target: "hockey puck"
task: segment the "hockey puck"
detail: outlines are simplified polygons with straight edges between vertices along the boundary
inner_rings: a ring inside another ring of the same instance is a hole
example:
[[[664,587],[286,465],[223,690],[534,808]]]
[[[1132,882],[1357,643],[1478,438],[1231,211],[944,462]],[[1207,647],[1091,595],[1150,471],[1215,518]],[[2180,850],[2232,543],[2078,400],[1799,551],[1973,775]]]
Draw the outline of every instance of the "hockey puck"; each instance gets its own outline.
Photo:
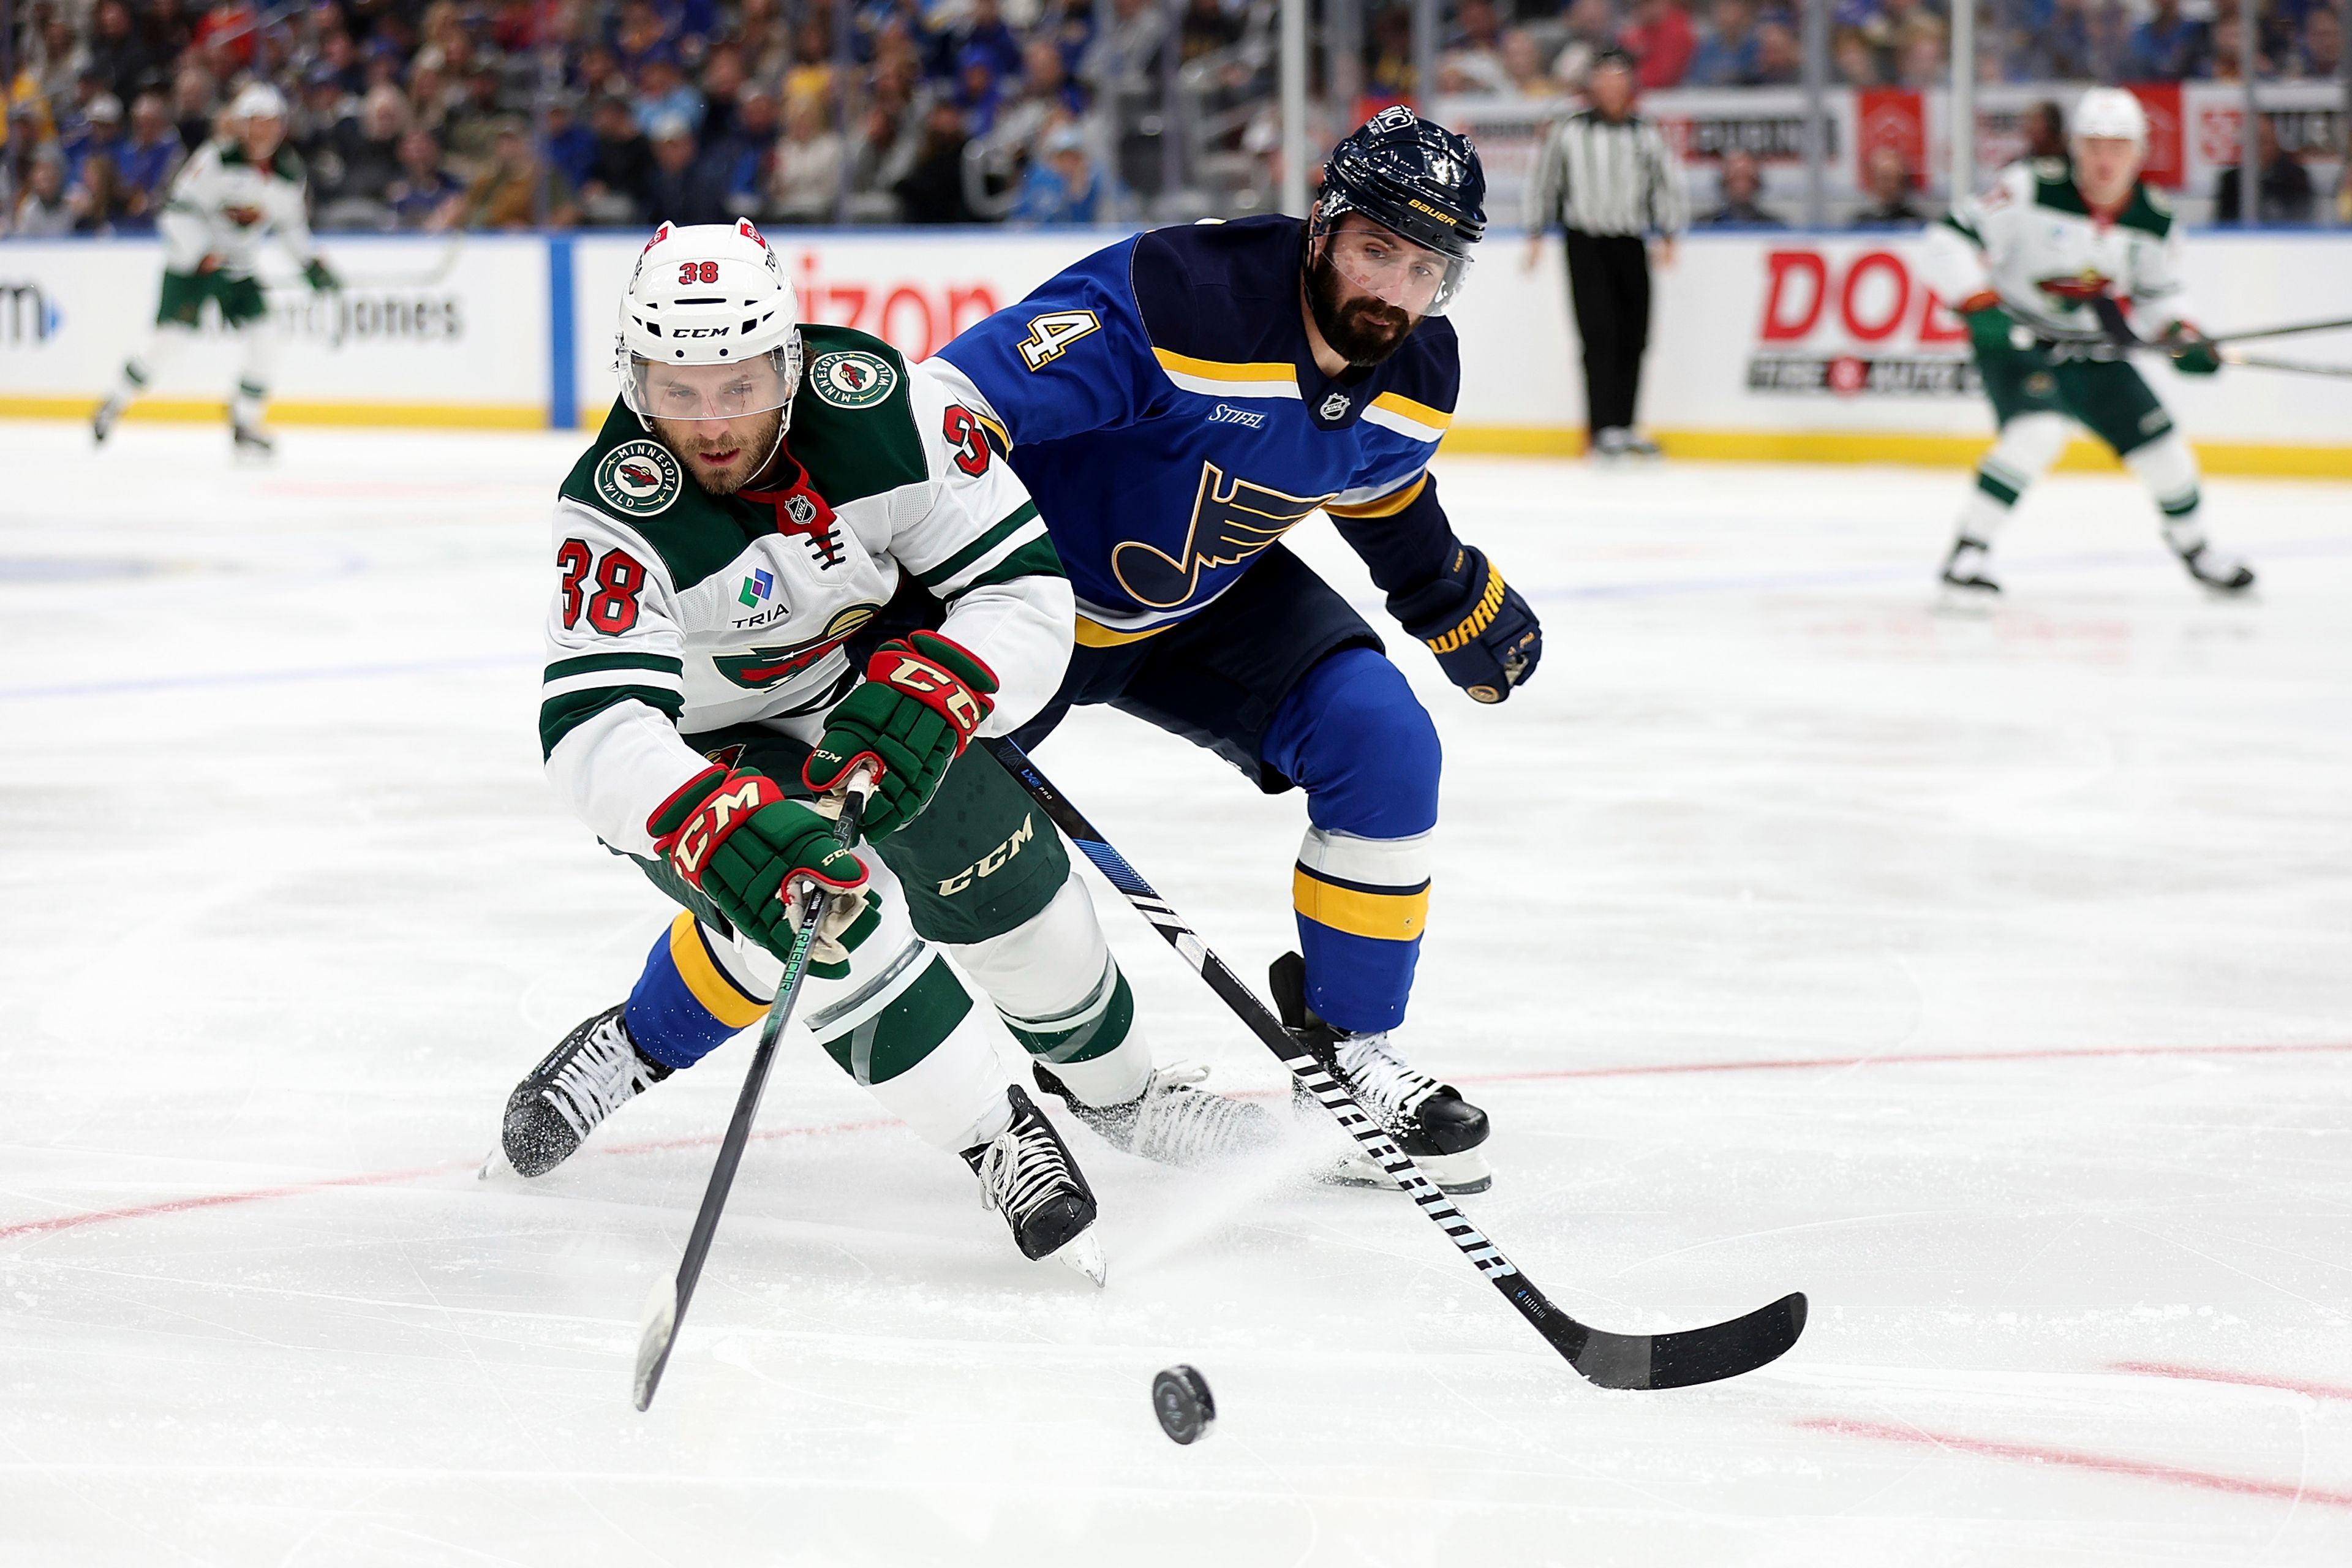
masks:
[[[1215,1422],[1214,1400],[1202,1375],[1192,1365],[1181,1364],[1159,1372],[1152,1384],[1153,1410],[1164,1433],[1178,1445],[1189,1445],[1206,1436]]]

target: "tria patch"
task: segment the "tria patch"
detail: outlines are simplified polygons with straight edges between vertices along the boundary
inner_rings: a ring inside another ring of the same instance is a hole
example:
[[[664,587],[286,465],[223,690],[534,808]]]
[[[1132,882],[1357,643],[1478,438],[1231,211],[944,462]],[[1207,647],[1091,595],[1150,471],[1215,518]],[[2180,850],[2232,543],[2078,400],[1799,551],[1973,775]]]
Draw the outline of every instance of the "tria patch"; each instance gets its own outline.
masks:
[[[606,455],[595,470],[593,482],[598,498],[614,510],[631,517],[646,517],[661,512],[675,501],[682,489],[682,477],[677,462],[666,447],[653,440],[638,439],[622,443]]]
[[[820,399],[838,407],[862,408],[882,402],[889,396],[898,384],[898,372],[887,362],[870,353],[846,349],[820,355],[809,369],[808,380]]]

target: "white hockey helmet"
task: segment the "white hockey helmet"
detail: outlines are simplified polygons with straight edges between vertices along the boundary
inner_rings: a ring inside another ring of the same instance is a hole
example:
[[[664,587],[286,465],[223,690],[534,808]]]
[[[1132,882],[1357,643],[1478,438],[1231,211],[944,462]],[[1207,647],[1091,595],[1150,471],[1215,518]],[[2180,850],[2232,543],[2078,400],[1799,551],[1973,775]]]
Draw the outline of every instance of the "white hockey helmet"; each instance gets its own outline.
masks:
[[[2070,134],[2073,139],[2109,139],[2127,141],[2145,150],[2147,143],[2147,119],[2140,100],[2127,89],[2113,87],[2095,87],[2085,90],[2074,107]]]
[[[796,293],[773,250],[749,218],[738,218],[732,225],[660,226],[644,247],[620,303],[614,364],[625,404],[642,418],[728,418],[789,406],[800,382],[802,355]],[[664,367],[740,366],[742,375],[662,374]]]
[[[288,115],[288,105],[282,94],[275,86],[264,81],[254,81],[244,87],[232,101],[228,113],[230,120],[244,121],[257,118],[269,118],[284,121]]]

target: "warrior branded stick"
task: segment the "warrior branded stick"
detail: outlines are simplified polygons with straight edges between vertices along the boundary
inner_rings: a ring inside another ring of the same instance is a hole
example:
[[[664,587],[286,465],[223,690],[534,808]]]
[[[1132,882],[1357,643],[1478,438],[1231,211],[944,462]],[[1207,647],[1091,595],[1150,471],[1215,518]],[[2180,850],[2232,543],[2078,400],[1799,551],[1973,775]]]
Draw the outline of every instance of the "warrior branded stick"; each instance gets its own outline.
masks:
[[[813,883],[807,885],[807,908],[783,967],[775,1000],[767,1014],[747,1075],[675,1278],[657,1280],[645,1308],[634,1373],[634,1405],[639,1412],[647,1410],[658,1387],[687,1308],[690,1302],[749,1138],[782,1032],[793,1009],[830,897]],[[844,848],[854,846],[873,780],[863,768],[851,780],[834,833]]]
[[[1806,1322],[1807,1298],[1797,1292],[1735,1320],[1698,1329],[1654,1335],[1614,1333],[1582,1324],[1556,1306],[1424,1176],[1323,1065],[1281,1023],[1008,738],[981,741],[1082,853],[1161,934],[1241,1020],[1478,1270],[1576,1371],[1600,1386],[1622,1389],[1661,1389],[1708,1383],[1745,1373],[1775,1360],[1795,1343]]]

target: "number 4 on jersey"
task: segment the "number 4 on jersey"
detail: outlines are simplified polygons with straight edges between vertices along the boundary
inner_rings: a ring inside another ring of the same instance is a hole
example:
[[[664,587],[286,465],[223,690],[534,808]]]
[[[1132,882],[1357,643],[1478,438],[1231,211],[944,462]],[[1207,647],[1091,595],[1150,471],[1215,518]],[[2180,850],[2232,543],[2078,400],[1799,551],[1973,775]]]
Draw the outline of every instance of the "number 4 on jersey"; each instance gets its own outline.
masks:
[[[1016,346],[1032,373],[1062,355],[1071,343],[1099,330],[1100,323],[1094,312],[1084,310],[1067,310],[1045,313],[1029,321],[1030,334]]]

